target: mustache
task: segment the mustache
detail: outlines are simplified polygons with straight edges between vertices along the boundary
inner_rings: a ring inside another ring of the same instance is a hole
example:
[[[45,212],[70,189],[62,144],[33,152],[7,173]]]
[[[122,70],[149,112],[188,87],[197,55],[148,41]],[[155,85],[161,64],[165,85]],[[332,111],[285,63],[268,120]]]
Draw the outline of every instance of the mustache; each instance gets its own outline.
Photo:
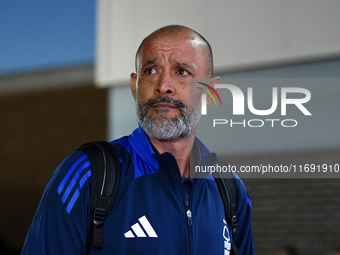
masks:
[[[187,107],[183,102],[179,100],[175,100],[171,98],[168,96],[158,96],[157,98],[153,99],[149,99],[145,104],[143,108],[144,111],[148,111],[154,104],[161,103],[170,103],[179,108],[180,111],[185,111]]]

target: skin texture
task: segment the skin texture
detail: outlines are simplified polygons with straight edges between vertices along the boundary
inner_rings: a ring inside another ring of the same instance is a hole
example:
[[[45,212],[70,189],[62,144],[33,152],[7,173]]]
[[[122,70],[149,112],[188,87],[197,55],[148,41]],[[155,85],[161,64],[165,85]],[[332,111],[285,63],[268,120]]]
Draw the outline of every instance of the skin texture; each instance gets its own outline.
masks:
[[[130,77],[130,83],[133,96],[142,107],[149,99],[154,99],[160,96],[167,96],[175,100],[178,100],[188,107],[187,112],[191,110],[190,103],[190,98],[191,84],[192,79],[207,77],[207,50],[203,42],[196,34],[189,30],[185,29],[178,29],[178,31],[163,31],[154,33],[144,41],[141,51],[137,60],[137,73],[132,73]],[[160,153],[169,152],[173,154],[177,161],[182,176],[188,177],[190,166],[190,153],[197,130],[197,124],[192,133],[185,137],[169,140],[161,140],[155,139],[148,135],[150,141]],[[148,113],[151,118],[166,118],[171,119],[177,117],[180,113],[179,108],[170,103],[161,102],[155,104],[150,108]],[[211,78],[212,84],[216,84],[220,81],[218,77]],[[201,91],[195,88],[196,98],[199,98]],[[209,104],[213,100],[209,100]]]

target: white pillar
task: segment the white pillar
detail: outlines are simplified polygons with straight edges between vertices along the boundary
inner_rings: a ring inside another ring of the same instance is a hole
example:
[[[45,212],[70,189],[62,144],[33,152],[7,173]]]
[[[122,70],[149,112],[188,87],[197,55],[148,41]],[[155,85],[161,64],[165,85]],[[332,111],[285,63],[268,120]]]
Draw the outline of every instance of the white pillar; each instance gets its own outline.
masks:
[[[107,120],[107,137],[108,141],[114,140],[126,135],[128,135],[138,126],[137,121],[135,110],[135,104],[131,93],[130,86],[119,86],[117,87],[112,87],[108,89],[107,112],[108,115]]]

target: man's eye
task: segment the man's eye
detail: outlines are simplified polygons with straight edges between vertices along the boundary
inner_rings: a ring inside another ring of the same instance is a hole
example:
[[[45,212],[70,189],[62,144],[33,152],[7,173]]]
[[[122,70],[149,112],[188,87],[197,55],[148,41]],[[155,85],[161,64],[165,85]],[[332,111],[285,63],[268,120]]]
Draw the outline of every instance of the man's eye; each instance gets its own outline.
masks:
[[[179,69],[178,72],[178,74],[182,75],[185,76],[183,75],[188,75],[189,74],[186,70],[182,69]]]
[[[154,68],[147,68],[145,71],[146,74],[154,74],[156,71],[156,69]]]

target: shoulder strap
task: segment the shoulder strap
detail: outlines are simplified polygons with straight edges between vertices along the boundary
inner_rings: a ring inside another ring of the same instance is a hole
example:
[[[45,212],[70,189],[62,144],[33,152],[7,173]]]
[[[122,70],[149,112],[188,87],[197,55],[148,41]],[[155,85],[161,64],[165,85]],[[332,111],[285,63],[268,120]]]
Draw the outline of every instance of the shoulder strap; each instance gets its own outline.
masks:
[[[104,141],[97,141],[82,145],[78,150],[81,150],[86,153],[90,161],[92,185],[91,186],[91,211],[93,215],[90,231],[88,237],[88,243],[92,245],[92,247],[101,249],[103,246],[103,225],[106,215],[113,206],[118,191],[120,176],[119,159],[115,150],[112,145]]]
[[[236,215],[237,197],[237,192],[234,173],[230,172],[226,172],[222,174],[221,172],[213,172],[213,176],[216,182],[221,197],[225,208],[225,213],[226,219],[228,223],[231,227],[234,235],[235,235],[238,225],[238,220]],[[234,238],[232,238],[231,250],[231,254],[238,255],[239,253],[234,241]]]

